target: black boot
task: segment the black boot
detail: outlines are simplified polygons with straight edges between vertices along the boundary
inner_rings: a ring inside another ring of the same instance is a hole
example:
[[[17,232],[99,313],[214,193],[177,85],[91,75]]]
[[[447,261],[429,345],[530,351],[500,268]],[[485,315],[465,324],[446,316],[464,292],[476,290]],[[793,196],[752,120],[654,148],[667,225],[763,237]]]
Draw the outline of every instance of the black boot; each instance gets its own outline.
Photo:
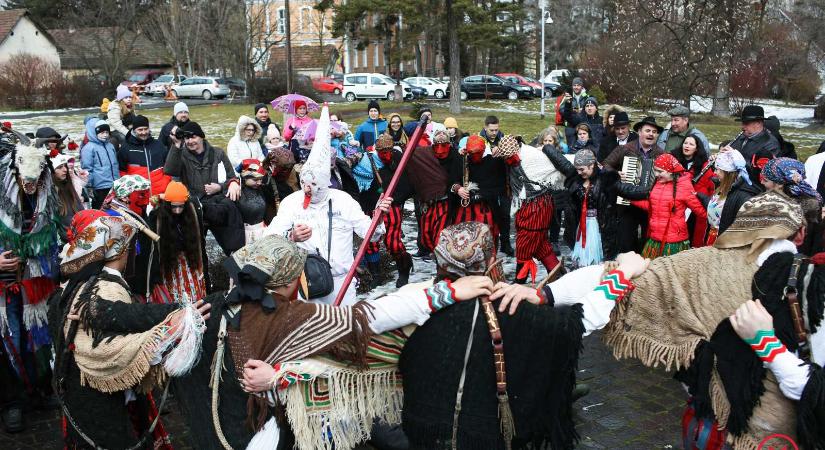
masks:
[[[381,285],[383,283],[380,262],[376,262],[374,263],[367,263],[368,269],[372,277],[371,285],[371,289]]]
[[[418,252],[416,254],[412,255],[417,258],[429,258],[431,254],[431,252],[423,248],[419,248]]]
[[[411,271],[413,267],[412,257],[406,252],[396,257],[396,265],[398,272],[398,279],[396,283],[396,287],[399,288],[409,283],[409,276]]]
[[[516,269],[514,281],[515,284],[526,284],[527,280],[526,276],[522,278],[518,278],[518,274],[522,269],[523,267],[523,263],[517,263],[516,265]]]
[[[514,250],[511,245],[509,239],[505,240],[502,240],[500,247],[500,251],[506,255],[510,257],[514,256]]]

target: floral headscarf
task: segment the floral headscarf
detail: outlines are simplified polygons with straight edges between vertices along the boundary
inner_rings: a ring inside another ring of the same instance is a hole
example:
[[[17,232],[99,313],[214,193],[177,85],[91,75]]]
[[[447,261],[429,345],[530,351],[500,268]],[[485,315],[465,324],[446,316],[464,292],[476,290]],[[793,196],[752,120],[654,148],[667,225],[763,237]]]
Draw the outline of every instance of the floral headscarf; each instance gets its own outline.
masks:
[[[761,174],[767,179],[776,183],[784,185],[789,189],[791,195],[795,197],[804,196],[817,198],[821,205],[822,199],[820,195],[805,179],[805,168],[803,163],[795,159],[783,157],[772,159],[763,167]]]
[[[110,261],[115,260],[128,250],[131,240],[138,231],[121,216],[110,216],[99,210],[84,210],[76,213],[67,232],[68,242],[63,248],[60,254],[60,270],[62,275],[66,276],[74,274],[89,264],[101,261]]]
[[[494,255],[493,240],[492,235],[487,225],[477,222],[465,222],[446,227],[441,233],[434,251],[439,275],[457,278],[470,275],[484,275],[487,271],[490,258]]]

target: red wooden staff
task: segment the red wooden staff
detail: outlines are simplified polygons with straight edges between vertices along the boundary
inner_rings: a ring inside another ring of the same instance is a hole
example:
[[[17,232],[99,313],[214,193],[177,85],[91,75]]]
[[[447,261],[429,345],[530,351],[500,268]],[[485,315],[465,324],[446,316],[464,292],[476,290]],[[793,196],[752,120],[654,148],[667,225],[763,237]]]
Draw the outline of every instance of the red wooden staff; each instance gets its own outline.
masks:
[[[372,217],[372,221],[357,252],[352,266],[349,270],[339,291],[334,302],[334,306],[339,306],[355,274],[357,268],[364,255],[377,226],[383,218],[384,212],[376,208],[373,213]],[[382,197],[391,197],[399,181],[399,178],[403,171],[425,128],[429,118],[425,117],[419,121],[418,126],[407,144],[401,159],[389,184]]]

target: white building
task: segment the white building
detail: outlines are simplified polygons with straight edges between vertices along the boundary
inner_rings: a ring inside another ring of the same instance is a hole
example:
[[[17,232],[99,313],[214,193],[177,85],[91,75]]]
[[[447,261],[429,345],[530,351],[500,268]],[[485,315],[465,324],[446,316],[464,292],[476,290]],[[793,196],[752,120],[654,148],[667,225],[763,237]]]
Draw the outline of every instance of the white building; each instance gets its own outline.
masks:
[[[21,53],[25,53],[37,56],[51,63],[60,65],[59,49],[52,37],[43,27],[34,21],[26,9],[16,9],[0,11],[0,64],[5,63],[11,56]]]

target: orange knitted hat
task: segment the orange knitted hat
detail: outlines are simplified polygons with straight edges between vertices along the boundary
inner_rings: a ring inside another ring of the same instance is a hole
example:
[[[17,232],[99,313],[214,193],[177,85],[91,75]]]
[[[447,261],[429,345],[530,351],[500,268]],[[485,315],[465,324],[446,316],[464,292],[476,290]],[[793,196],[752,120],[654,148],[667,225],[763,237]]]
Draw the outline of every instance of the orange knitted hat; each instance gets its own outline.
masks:
[[[168,184],[163,197],[164,200],[171,203],[182,203],[187,201],[189,197],[189,192],[187,188],[182,182],[173,181]]]

